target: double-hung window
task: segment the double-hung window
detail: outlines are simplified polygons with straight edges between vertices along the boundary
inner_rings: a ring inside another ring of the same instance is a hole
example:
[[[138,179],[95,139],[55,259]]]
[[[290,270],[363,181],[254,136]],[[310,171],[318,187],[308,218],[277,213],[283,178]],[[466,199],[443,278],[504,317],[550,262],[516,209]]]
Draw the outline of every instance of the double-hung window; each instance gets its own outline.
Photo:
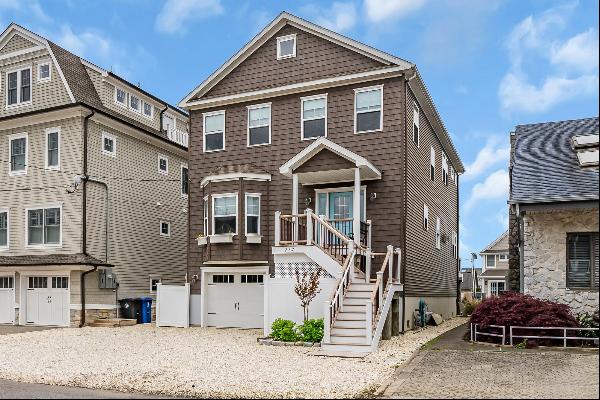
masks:
[[[168,175],[168,157],[160,154],[158,156],[158,171],[159,173],[164,175]]]
[[[61,211],[60,207],[51,207],[45,208],[31,209],[27,210],[27,243],[29,246],[48,245],[59,245],[61,242]]]
[[[436,220],[436,249],[441,249],[441,221],[440,217],[437,217]]]
[[[496,256],[494,255],[486,255],[486,267],[489,268],[495,268],[496,266]]]
[[[417,103],[413,101],[413,142],[418,146],[419,146],[420,138],[420,116],[419,107]]]
[[[246,235],[260,235],[260,196],[256,194],[246,194]]]
[[[118,87],[115,87],[115,103],[122,106],[126,107],[127,105],[127,95],[126,91]]]
[[[189,173],[188,166],[186,165],[181,165],[181,193],[182,197],[187,197],[189,194]]]
[[[375,86],[377,87],[364,88],[355,90],[355,133],[362,133],[382,130],[383,126],[383,86]]]
[[[213,235],[237,234],[237,194],[230,194],[226,195],[213,195]]]
[[[141,110],[141,101],[139,97],[135,95],[131,94],[130,93],[129,100],[129,106],[132,111],[139,113]]]
[[[442,150],[442,178],[444,185],[448,186],[448,162],[446,154]]]
[[[433,146],[431,146],[430,165],[430,177],[432,181],[435,181],[435,169],[436,155],[435,150]]]
[[[0,249],[7,249],[9,241],[9,217],[8,210],[0,210]]]
[[[204,114],[203,128],[204,136],[204,152],[218,151],[225,149],[225,111],[218,111]]]
[[[102,135],[102,151],[103,153],[112,157],[116,157],[116,140],[115,136],[112,135],[105,132],[103,132]]]
[[[302,132],[302,139],[312,139],[320,137],[327,137],[327,95],[319,95],[317,96],[306,97],[301,99],[302,107],[302,124],[301,128]]]
[[[22,104],[29,104],[31,101],[31,67],[20,69],[20,70],[7,73],[6,78],[7,86],[7,106],[12,106]]]
[[[262,105],[248,106],[248,146],[253,146],[270,144],[271,140],[271,104],[264,104]]]
[[[427,205],[425,204],[424,203],[423,212],[423,228],[426,230],[428,230],[429,224],[429,209]]]
[[[599,277],[600,273],[599,268],[599,236],[597,232],[595,233],[572,233],[567,235],[567,288],[572,289],[578,289],[597,290],[599,286]]]
[[[9,136],[9,174],[14,175],[27,174],[28,143],[28,138],[27,134],[18,134]]]
[[[56,170],[60,169],[60,128],[50,128],[46,130],[46,152],[45,165],[46,169],[52,169]]]
[[[209,232],[209,206],[208,197],[205,197],[203,201],[203,232],[204,236],[208,236]]]
[[[279,60],[288,58],[292,58],[296,56],[296,35],[294,34],[280,37],[277,38],[277,59]]]
[[[145,101],[143,101],[142,111],[143,111],[144,116],[150,119],[154,118],[153,117],[153,106]]]
[[[160,236],[169,237],[170,237],[171,234],[170,223],[169,221],[160,221]]]

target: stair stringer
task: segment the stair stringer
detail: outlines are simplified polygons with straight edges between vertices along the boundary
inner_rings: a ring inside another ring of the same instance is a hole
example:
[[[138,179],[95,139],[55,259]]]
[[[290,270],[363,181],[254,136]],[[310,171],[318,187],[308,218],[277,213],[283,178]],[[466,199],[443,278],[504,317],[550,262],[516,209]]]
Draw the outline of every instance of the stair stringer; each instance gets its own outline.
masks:
[[[389,287],[384,298],[384,303],[379,317],[377,321],[377,324],[373,332],[371,347],[371,353],[377,350],[379,342],[381,338],[383,328],[389,312],[391,308],[391,304],[395,293],[403,291],[403,284],[393,283],[389,285]]]

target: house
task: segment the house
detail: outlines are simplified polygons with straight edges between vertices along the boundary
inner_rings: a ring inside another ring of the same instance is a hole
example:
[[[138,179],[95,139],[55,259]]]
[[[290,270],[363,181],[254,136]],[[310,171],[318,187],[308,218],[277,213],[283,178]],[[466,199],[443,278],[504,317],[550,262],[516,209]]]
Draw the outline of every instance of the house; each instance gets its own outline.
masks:
[[[509,271],[508,264],[509,243],[508,242],[508,229],[479,253],[482,260],[482,272],[480,276],[483,283],[482,290],[485,296],[496,296],[507,290],[508,286],[507,280]]]
[[[599,247],[598,226],[599,183],[598,154],[599,120],[592,118],[517,126],[511,137],[510,185],[509,289],[544,299],[569,304],[574,313],[591,312],[598,310]]]
[[[77,326],[101,316],[114,316],[118,299],[153,295],[159,282],[184,282],[186,269],[187,205],[187,114],[113,73],[96,66],[48,40],[13,23],[0,36],[0,174],[0,324]]]
[[[460,290],[460,300],[468,299],[469,300],[476,298],[481,294],[482,285],[482,281],[481,277],[482,269],[480,268],[475,268],[471,269],[464,269],[459,272]]]
[[[413,327],[412,314],[421,299],[425,299],[430,309],[448,318],[456,314],[458,265],[458,176],[464,168],[415,65],[287,13],[282,13],[238,52],[183,99],[179,105],[190,112],[190,209],[188,274],[192,282],[192,303],[201,304],[200,319],[203,326],[263,328],[267,335],[275,317],[302,321],[302,308],[293,288],[298,277],[320,274],[320,292],[310,305],[310,318],[325,317],[325,345],[338,350],[369,351],[376,346],[385,319],[392,318],[393,332]]]

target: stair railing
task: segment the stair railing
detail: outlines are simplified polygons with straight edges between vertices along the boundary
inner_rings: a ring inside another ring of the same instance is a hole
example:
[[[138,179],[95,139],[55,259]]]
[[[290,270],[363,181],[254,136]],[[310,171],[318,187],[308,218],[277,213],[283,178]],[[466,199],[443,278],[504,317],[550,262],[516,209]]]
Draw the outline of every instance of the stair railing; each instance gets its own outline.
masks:
[[[326,344],[330,342],[330,336],[331,328],[337,317],[339,312],[343,311],[344,306],[343,301],[347,291],[353,279],[354,260],[355,258],[356,252],[354,248],[354,244],[351,240],[349,243],[350,255],[346,257],[342,266],[342,276],[338,279],[336,288],[330,300],[326,301],[324,304],[324,336],[323,340]]]

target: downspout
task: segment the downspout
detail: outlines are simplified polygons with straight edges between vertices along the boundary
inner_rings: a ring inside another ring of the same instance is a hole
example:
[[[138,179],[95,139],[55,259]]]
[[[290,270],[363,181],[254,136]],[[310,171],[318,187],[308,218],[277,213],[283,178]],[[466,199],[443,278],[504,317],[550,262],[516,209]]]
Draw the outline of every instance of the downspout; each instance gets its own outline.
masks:
[[[457,248],[456,265],[457,278],[456,281],[457,286],[456,303],[456,314],[460,316],[460,300],[461,294],[459,281],[460,265],[460,249],[459,245],[460,241],[460,212],[459,179],[460,175],[456,172],[456,204],[457,208],[456,219],[456,244]],[[472,271],[472,280],[475,284],[475,273],[476,272]],[[475,291],[472,292],[475,293]]]
[[[82,254],[87,257],[87,189],[85,180],[84,179],[82,191],[83,195],[82,208]],[[92,109],[90,114],[85,116],[83,122],[83,175],[86,176],[88,167],[88,148],[87,144],[88,142],[89,120],[96,112]],[[80,278],[81,313],[79,328],[84,327],[86,318],[85,311],[86,311],[85,304],[85,276],[90,273],[97,271],[97,266],[94,266],[93,269],[81,273]]]
[[[165,108],[160,111],[159,118],[159,131],[161,131],[162,133],[163,127],[163,118],[164,112],[168,109],[168,105],[165,105]]]

